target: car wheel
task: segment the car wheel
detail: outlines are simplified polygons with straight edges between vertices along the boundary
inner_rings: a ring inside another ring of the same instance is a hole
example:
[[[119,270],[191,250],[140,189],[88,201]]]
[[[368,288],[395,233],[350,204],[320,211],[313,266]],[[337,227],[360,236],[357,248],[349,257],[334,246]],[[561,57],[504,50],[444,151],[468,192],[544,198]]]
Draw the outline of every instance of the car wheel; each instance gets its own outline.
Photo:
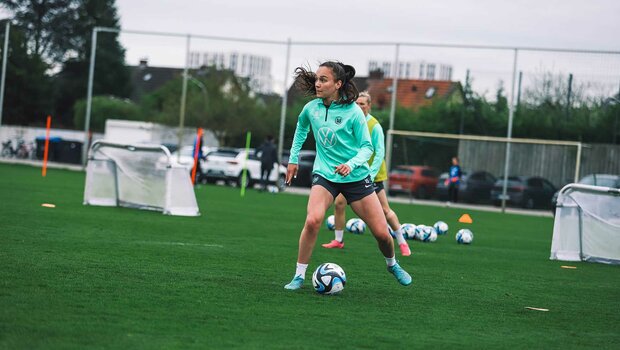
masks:
[[[420,186],[416,192],[416,198],[420,199],[424,199],[427,198],[427,192],[428,192],[424,186]]]
[[[534,202],[533,198],[529,197],[526,197],[524,200],[524,208],[531,209],[533,209],[535,205],[534,206]]]
[[[243,173],[240,173],[236,181],[236,186],[240,187],[243,185],[247,188],[252,186],[250,186],[252,182],[251,177],[249,172],[247,172],[246,176],[246,180],[244,184],[243,181]]]

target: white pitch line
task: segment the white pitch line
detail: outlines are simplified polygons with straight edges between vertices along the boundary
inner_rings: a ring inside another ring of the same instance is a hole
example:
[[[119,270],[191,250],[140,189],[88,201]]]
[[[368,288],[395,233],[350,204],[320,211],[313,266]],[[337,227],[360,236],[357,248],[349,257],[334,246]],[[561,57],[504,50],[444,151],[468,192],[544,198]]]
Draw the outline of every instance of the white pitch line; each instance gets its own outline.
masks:
[[[194,246],[209,247],[222,248],[225,246],[218,244],[207,244],[197,243],[175,242],[168,242],[148,241],[139,241],[135,243],[146,244],[168,245],[187,246]]]

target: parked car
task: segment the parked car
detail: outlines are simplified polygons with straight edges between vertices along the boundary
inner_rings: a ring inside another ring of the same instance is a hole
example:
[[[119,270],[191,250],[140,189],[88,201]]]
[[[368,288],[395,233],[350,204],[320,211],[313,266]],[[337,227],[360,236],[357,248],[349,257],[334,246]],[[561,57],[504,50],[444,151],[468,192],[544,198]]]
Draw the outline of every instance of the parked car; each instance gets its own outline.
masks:
[[[193,168],[194,160],[194,146],[184,146],[181,148],[180,157],[179,152],[175,151],[171,153],[171,162],[179,164],[183,166],[191,173]],[[203,154],[207,154],[207,153],[214,148],[211,148],[203,145],[202,150]],[[205,172],[205,166],[203,160],[199,160],[199,164],[204,174]],[[197,179],[198,182],[203,179]]]
[[[220,148],[207,153],[204,163],[204,169],[205,179],[207,183],[214,183],[219,180],[223,180],[227,183],[239,186],[243,185],[251,187],[255,184],[260,183],[261,169],[261,165],[260,158],[256,155],[254,150],[250,149],[246,159],[246,153],[245,149],[226,148]],[[286,168],[281,165],[275,166],[270,175],[269,184],[275,184],[280,190],[284,190],[284,183],[286,175]],[[247,179],[246,183],[242,183],[243,173],[243,164],[246,163],[247,175]]]
[[[620,175],[600,174],[590,174],[580,179],[578,183],[586,185],[599,186],[614,188],[620,188]],[[559,190],[554,193],[551,199],[551,205],[553,214],[555,214],[556,204],[559,192]]]
[[[531,176],[510,176],[508,178],[506,203],[530,209],[542,207],[549,208],[551,198],[557,189],[547,180],[541,177]],[[496,182],[491,192],[491,199],[494,205],[498,206],[501,205],[504,180],[501,176]]]
[[[312,183],[312,172],[316,156],[316,152],[311,150],[301,150],[299,154],[298,165],[298,170],[297,177],[293,179],[291,184],[294,186],[305,187],[311,187]],[[283,166],[287,167],[290,154],[290,151],[284,150],[282,156],[282,162]]]
[[[430,198],[434,193],[437,186],[438,178],[438,172],[433,168],[426,166],[422,166],[400,165],[393,169],[389,175],[389,193],[394,194],[403,193],[413,195],[417,198]]]
[[[473,172],[462,172],[462,175],[458,190],[458,200],[460,201],[473,203],[478,202],[489,202],[491,190],[497,180],[493,175],[485,171],[475,171]],[[442,173],[439,177],[435,194],[439,200],[448,200],[448,183],[449,173]]]

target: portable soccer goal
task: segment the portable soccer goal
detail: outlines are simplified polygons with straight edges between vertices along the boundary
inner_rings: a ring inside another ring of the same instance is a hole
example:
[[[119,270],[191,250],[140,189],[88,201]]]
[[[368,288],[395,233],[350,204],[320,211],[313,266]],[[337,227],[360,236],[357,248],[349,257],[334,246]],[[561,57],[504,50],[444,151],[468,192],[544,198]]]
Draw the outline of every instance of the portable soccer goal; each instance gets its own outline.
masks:
[[[166,147],[159,145],[137,145],[123,144],[96,140],[90,148],[88,161],[84,194],[84,204],[99,206],[117,206],[149,210],[161,211],[165,214],[183,216],[200,216],[193,187],[188,170],[184,167],[172,161],[170,153]]]
[[[612,188],[577,184],[569,184],[564,187],[558,195],[552,242],[550,259],[568,261],[583,261],[613,264],[620,264],[620,190]]]

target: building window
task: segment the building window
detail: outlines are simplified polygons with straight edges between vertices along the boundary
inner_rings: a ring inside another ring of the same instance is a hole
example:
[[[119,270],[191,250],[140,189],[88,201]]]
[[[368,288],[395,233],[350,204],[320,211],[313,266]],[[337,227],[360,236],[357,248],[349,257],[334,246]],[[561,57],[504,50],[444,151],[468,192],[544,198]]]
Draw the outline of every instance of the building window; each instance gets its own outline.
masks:
[[[425,94],[425,98],[429,99],[433,97],[436,91],[436,88],[434,87],[429,87],[426,92]]]
[[[429,64],[427,68],[427,79],[430,80],[434,80],[435,74],[435,65],[433,64]]]

